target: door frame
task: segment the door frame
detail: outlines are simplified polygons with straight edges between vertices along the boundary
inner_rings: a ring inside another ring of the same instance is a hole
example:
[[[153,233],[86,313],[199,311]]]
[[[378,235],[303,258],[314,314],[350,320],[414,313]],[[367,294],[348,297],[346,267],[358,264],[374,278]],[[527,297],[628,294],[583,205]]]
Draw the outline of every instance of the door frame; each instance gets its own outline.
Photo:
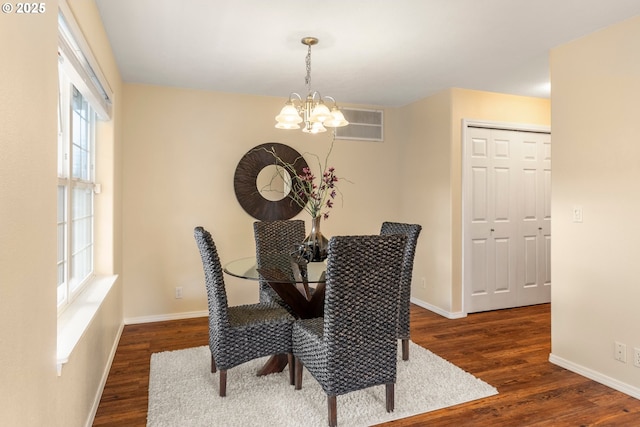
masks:
[[[468,135],[468,128],[472,127],[514,131],[541,133],[547,133],[551,134],[551,126],[522,123],[481,120],[463,118],[461,121],[461,157],[462,176],[461,187],[461,218],[462,226],[461,234],[462,238],[461,247],[462,256],[461,265],[461,276],[462,286],[461,293],[463,317],[468,315],[468,310],[466,298],[467,288],[470,284],[466,280],[465,263],[466,243],[468,230],[465,222],[467,205],[465,198],[466,185],[469,181],[467,166],[466,146],[465,142]]]

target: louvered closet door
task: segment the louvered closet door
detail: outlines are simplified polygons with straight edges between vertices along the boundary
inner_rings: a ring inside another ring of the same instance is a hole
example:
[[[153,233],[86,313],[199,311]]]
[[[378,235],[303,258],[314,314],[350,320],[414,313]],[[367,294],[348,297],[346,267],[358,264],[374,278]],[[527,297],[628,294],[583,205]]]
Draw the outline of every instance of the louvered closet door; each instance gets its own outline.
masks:
[[[547,302],[550,296],[549,258],[550,219],[549,210],[550,192],[550,136],[545,134],[469,127],[465,137],[464,205],[464,243],[463,256],[465,309],[468,313]]]

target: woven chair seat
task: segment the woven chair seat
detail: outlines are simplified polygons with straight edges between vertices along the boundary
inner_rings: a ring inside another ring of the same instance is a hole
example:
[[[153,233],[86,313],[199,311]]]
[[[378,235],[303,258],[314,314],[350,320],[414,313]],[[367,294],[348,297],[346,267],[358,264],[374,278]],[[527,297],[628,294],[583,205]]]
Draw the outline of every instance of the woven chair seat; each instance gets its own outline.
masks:
[[[258,303],[256,304],[244,305],[229,307],[228,312],[229,323],[230,327],[240,327],[257,323],[291,323],[291,316],[277,304],[273,303]]]

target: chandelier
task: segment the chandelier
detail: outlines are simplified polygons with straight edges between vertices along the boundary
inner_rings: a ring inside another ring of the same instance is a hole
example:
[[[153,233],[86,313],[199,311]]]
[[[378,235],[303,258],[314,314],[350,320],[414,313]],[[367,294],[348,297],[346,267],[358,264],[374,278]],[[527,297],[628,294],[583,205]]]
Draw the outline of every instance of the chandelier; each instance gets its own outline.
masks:
[[[325,132],[327,127],[342,127],[349,124],[342,113],[337,106],[335,99],[329,96],[322,97],[319,92],[311,90],[311,46],[318,44],[318,39],[314,37],[305,37],[301,39],[301,43],[309,47],[306,58],[306,75],[305,82],[307,90],[307,95],[304,100],[298,93],[292,92],[280,113],[276,118],[277,123],[275,127],[281,129],[300,129],[300,123],[303,123],[302,131],[306,133],[318,133]],[[325,103],[325,100],[330,100],[333,104],[331,111]]]

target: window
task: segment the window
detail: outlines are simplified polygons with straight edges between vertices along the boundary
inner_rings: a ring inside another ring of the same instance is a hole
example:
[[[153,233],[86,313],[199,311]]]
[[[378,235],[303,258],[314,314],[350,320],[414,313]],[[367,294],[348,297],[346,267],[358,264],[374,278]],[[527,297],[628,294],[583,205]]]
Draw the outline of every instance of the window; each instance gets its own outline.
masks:
[[[100,188],[96,185],[95,147],[96,123],[98,119],[106,121],[110,120],[113,94],[105,78],[66,1],[60,0],[58,14],[58,50],[59,68],[58,140],[57,233],[58,238],[57,257],[57,304],[59,313],[69,306],[94,276],[94,189]]]
[[[107,235],[107,241],[100,241],[102,235],[94,233],[94,228],[102,230],[113,229],[113,220],[110,197],[100,200],[100,186],[95,182],[102,180],[109,184],[114,177],[114,162],[108,156],[101,158],[99,149],[102,144],[113,145],[112,106],[114,95],[104,74],[66,0],[58,0],[58,73],[59,77],[57,190],[58,209],[57,214],[58,247],[57,252],[57,347],[56,351],[57,371],[60,377],[64,365],[69,362],[72,353],[87,331],[117,279],[108,261],[107,247],[112,242]],[[113,187],[109,185],[108,195],[113,196]]]
[[[90,279],[93,273],[93,202],[95,181],[94,152],[95,130],[96,115],[86,99],[71,82],[69,77],[61,68],[60,72],[58,154],[58,210],[57,226],[58,230],[57,283],[57,302],[59,310],[67,306],[82,289],[83,285]]]

